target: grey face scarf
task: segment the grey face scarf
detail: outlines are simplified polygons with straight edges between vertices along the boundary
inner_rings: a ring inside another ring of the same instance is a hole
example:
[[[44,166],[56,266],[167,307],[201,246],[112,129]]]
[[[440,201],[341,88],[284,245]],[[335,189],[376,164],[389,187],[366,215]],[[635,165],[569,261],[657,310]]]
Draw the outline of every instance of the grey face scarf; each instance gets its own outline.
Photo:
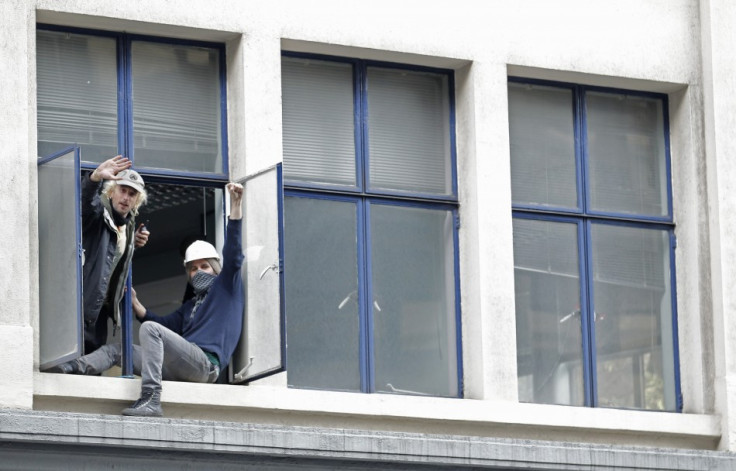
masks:
[[[207,273],[200,270],[195,273],[190,282],[194,290],[195,296],[195,303],[189,318],[192,318],[201,304],[204,300],[217,275]]]

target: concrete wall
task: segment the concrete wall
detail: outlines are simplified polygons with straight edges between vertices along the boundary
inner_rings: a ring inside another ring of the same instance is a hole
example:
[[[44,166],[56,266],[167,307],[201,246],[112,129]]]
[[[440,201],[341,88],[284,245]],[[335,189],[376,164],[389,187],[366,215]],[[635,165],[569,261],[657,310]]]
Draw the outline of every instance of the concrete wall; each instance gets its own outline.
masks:
[[[736,202],[730,191],[736,179],[732,137],[736,115],[734,84],[736,8],[727,0],[623,0],[407,1],[247,0],[211,1],[102,0],[4,0],[0,4],[0,139],[6,204],[0,207],[6,233],[0,251],[5,269],[0,271],[0,364],[7,365],[0,387],[0,408],[69,411],[118,414],[122,405],[138,397],[138,380],[72,377],[39,373],[37,340],[38,302],[35,94],[35,22],[226,42],[228,60],[228,118],[231,173],[234,179],[281,160],[280,50],[307,51],[456,69],[458,175],[461,207],[460,251],[465,399],[423,398],[290,390],[283,376],[248,387],[165,383],[163,399],[167,417],[410,432],[449,433],[461,435],[736,451],[736,327],[736,298],[729,289],[736,285]],[[683,414],[519,404],[517,398],[515,328],[506,80],[513,75],[669,93],[675,221],[677,225],[677,281]]]

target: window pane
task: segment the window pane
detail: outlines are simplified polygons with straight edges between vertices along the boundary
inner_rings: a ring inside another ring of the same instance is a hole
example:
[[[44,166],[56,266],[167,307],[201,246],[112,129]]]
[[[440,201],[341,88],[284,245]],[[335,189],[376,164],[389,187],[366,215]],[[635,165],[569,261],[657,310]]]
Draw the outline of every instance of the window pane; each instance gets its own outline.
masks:
[[[186,172],[207,172],[222,173],[220,72],[219,51],[209,48],[133,41],[132,46],[132,75],[134,154],[136,166],[158,168]]]
[[[80,356],[83,348],[81,308],[81,262],[78,248],[80,243],[79,184],[79,169],[75,161],[75,151],[71,152],[38,166],[39,281],[39,296],[40,308],[39,319],[40,369],[44,369]]]
[[[574,141],[572,93],[569,89],[535,86],[524,84],[510,83],[508,88],[509,92],[509,117],[511,160],[512,192],[513,203],[528,204],[568,208],[577,208],[576,166]]]
[[[595,210],[653,216],[664,216],[668,215],[666,168],[662,100],[613,94],[591,92],[586,94],[586,103],[591,207]]]
[[[87,161],[100,162],[117,154],[117,72],[115,39],[89,36],[63,32],[37,31],[37,42],[38,155],[47,155],[59,149],[76,144],[81,148],[82,158]]]
[[[439,396],[458,396],[458,384],[456,333],[453,228],[453,214],[448,211],[372,204],[370,208],[373,298],[371,307],[373,316],[375,361],[375,391],[429,394]]]
[[[446,75],[369,67],[367,74],[367,88],[369,139],[370,189],[395,190],[448,196],[452,194],[452,177],[450,151],[450,129],[448,79]]]
[[[357,294],[357,232],[356,207],[355,203],[295,197],[286,197],[285,202],[285,233],[284,237],[285,303],[287,322],[288,385],[296,387],[360,391],[359,336],[359,312]]]
[[[593,224],[592,228],[596,350],[597,360],[598,400],[600,406],[627,407],[661,410],[675,410],[674,363],[672,327],[673,308],[671,303],[669,234],[665,231],[598,224]]]
[[[582,370],[581,304],[577,228],[577,224],[515,218],[513,222],[515,275],[517,345],[517,365],[519,384],[519,401],[526,402],[572,405],[585,405]]]
[[[282,84],[284,175],[287,180],[317,183],[356,186],[356,163],[353,76],[351,64],[291,58],[282,58]]]

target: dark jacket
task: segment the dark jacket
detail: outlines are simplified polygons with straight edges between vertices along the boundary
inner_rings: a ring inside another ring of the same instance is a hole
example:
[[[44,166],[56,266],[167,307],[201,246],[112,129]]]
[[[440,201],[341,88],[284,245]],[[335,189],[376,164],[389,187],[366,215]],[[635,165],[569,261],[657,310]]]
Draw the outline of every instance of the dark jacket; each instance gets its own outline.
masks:
[[[223,262],[222,269],[210,288],[205,299],[192,318],[191,313],[195,302],[191,298],[169,315],[159,317],[147,310],[143,321],[151,321],[159,323],[178,334],[190,342],[194,343],[202,349],[217,356],[222,370],[226,368],[237,345],[242,331],[245,302],[245,298],[241,270],[244,260],[242,248],[242,220],[229,220],[223,251]]]
[[[113,265],[117,242],[117,234],[112,214],[112,210],[108,197],[100,195],[103,182],[92,182],[88,174],[83,177],[82,186],[82,228],[83,264],[83,302],[85,349],[86,354],[105,344],[107,336],[107,316],[111,317],[116,327],[120,322],[120,303],[134,249],[135,220],[131,215],[126,222],[127,241],[125,251],[117,264]],[[105,314],[100,319],[101,312]]]

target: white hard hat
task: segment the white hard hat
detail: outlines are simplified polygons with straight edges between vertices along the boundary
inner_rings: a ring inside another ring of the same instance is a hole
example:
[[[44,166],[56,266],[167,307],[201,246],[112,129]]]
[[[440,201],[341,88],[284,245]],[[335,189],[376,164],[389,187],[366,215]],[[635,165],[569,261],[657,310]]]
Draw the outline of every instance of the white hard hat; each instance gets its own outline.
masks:
[[[184,263],[185,265],[191,261],[203,259],[215,259],[219,262],[220,257],[217,251],[213,245],[205,241],[198,240],[189,245],[185,252]]]

